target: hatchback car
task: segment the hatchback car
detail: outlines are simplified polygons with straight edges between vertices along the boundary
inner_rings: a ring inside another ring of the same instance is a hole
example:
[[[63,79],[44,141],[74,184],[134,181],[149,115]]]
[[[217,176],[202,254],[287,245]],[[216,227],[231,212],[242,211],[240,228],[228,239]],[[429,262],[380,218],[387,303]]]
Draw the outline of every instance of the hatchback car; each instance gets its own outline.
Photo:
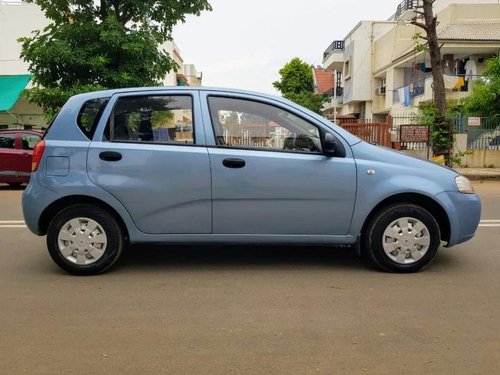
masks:
[[[72,97],[64,106],[34,151],[34,172],[23,197],[24,216],[29,229],[37,235],[47,235],[48,252],[57,264],[70,273],[83,275],[103,272],[116,262],[126,244],[149,243],[231,243],[260,244],[349,245],[357,249],[373,265],[384,271],[409,272],[421,269],[433,259],[441,243],[452,246],[470,239],[474,234],[480,219],[480,201],[468,180],[453,170],[364,142],[322,117],[287,100],[262,94],[231,90],[187,87],[175,88],[124,89],[89,93]]]
[[[42,137],[42,132],[31,130],[22,130],[12,129],[10,130],[0,130],[0,183],[7,183],[14,187],[18,187],[23,183],[27,183],[30,178],[32,167],[32,159],[33,149],[35,145]]]

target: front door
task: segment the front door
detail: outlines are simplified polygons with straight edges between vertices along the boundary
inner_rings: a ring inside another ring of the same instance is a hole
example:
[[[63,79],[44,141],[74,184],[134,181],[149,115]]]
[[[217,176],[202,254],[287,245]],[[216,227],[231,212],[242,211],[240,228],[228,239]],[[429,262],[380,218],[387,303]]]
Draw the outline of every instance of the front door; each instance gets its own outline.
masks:
[[[337,158],[322,154],[319,126],[290,111],[270,103],[254,101],[249,99],[225,97],[212,95],[207,100],[217,146],[209,149],[212,175],[213,215],[213,232],[217,234],[319,235],[347,235],[354,205],[356,185],[356,172],[353,157]]]
[[[202,125],[195,122],[202,116],[195,116],[194,95],[159,95],[129,95],[112,98],[109,105],[113,107],[101,139],[95,140],[90,145],[88,156],[88,174],[95,184],[105,189],[119,200],[126,208],[139,230],[146,233],[163,234],[211,233],[211,187],[209,158],[206,146],[196,146],[196,140],[204,138],[197,130]]]

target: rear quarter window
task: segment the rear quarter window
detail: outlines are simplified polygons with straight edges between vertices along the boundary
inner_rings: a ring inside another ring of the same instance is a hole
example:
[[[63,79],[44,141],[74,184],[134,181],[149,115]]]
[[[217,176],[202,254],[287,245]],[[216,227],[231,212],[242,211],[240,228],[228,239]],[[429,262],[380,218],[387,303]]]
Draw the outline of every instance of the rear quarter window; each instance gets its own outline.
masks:
[[[93,137],[96,128],[100,118],[110,98],[106,97],[107,98],[98,98],[89,100],[85,102],[79,112],[77,119],[77,124],[81,131],[90,139]]]

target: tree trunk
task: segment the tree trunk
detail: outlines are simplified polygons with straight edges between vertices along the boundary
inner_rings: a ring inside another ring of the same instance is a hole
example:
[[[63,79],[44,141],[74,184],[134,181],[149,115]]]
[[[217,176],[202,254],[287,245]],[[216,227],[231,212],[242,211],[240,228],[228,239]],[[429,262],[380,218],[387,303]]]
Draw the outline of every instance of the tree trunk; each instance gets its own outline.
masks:
[[[422,4],[423,12],[419,12],[424,17],[424,24],[415,21],[412,23],[426,31],[426,37],[424,37],[428,44],[428,50],[430,55],[433,81],[434,102],[438,111],[438,115],[434,124],[434,132],[436,135],[433,139],[433,151],[435,156],[444,155],[447,164],[450,165],[451,161],[450,157],[452,144],[452,124],[446,117],[446,110],[447,106],[440,47],[436,30],[437,22],[437,18],[433,13],[433,4],[436,0],[422,0]]]

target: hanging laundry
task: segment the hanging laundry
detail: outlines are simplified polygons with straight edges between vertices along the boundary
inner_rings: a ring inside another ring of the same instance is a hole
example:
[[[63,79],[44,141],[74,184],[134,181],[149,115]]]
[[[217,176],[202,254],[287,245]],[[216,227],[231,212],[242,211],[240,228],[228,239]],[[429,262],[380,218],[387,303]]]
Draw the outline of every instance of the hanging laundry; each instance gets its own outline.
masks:
[[[465,84],[464,79],[464,77],[451,75],[443,75],[445,88],[448,90],[454,90],[462,88]]]
[[[398,88],[397,90],[399,98],[399,101],[402,105],[405,101],[405,92],[404,87],[400,87],[402,88]]]
[[[465,69],[466,75],[465,79],[468,80],[472,80],[476,78],[475,76],[477,75],[477,67],[476,63],[473,59],[469,59],[466,63],[464,69]]]
[[[426,67],[426,64],[424,63],[419,63],[415,65],[415,69],[418,71],[420,71],[426,73],[432,72],[432,68],[430,67]]]
[[[403,106],[408,107],[411,105],[411,94],[410,85],[408,85],[403,88],[404,90],[404,97]]]

